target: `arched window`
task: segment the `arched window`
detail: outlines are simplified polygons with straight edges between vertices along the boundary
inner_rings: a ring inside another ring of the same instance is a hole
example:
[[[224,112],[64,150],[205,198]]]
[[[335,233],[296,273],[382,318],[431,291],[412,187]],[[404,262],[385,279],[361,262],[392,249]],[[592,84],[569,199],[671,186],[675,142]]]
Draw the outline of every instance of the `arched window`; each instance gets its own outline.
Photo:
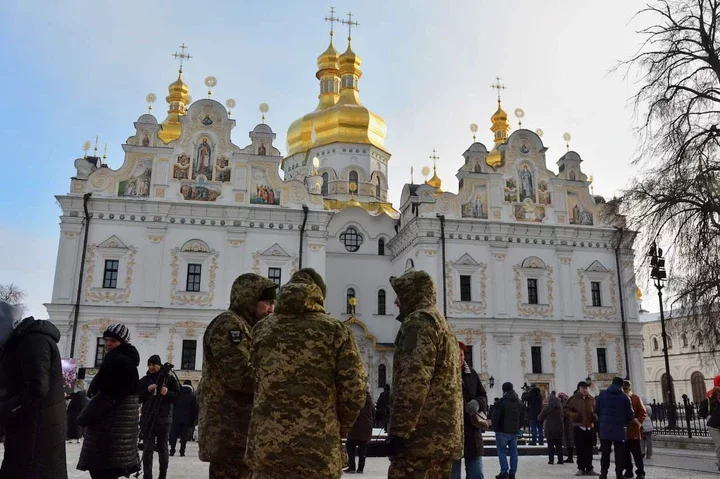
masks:
[[[322,178],[323,182],[321,189],[321,192],[323,196],[327,196],[328,195],[329,187],[329,174],[326,172],[322,174]]]
[[[384,238],[380,238],[378,241],[378,255],[385,255],[385,242]]]
[[[387,378],[386,367],[383,363],[378,366],[378,378],[377,387],[379,388],[383,388],[387,382]]]
[[[353,314],[353,306],[351,303],[351,299],[355,298],[355,292],[354,288],[349,288],[347,289],[346,298],[346,313],[349,314]]]
[[[352,191],[352,187],[350,185],[354,184],[355,186],[354,190],[355,190],[356,194],[358,190],[358,174],[355,170],[349,172],[348,181],[349,191]]]
[[[378,292],[377,297],[377,314],[380,315],[385,315],[386,313],[386,293],[384,289],[380,289]]]
[[[659,344],[657,338],[653,338],[652,341],[653,345],[653,349],[654,351],[658,351],[659,349]]]
[[[381,197],[381,189],[382,185],[381,184],[381,180],[379,176],[377,177],[376,178],[377,182],[376,187],[376,197],[379,198]]]
[[[705,399],[706,391],[705,379],[703,374],[698,371],[694,371],[691,376],[691,386],[692,392],[693,402],[699,403]]]
[[[689,347],[688,346],[688,340],[686,334],[683,333],[681,336],[681,343],[683,348]]]
[[[414,263],[412,259],[410,258],[406,260],[405,270],[406,272],[410,270],[414,269]]]

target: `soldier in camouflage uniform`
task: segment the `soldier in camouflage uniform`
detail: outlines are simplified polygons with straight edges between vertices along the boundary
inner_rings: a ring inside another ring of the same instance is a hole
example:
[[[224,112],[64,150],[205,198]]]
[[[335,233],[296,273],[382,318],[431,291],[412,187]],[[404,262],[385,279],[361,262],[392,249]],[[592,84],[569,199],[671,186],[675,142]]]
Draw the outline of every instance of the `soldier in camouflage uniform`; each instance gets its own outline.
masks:
[[[276,313],[259,322],[254,328],[251,358],[255,376],[255,393],[246,460],[254,472],[254,478],[267,479],[335,479],[341,476],[346,457],[341,441],[351,430],[365,402],[366,371],[352,333],[343,323],[325,313],[324,305],[325,285],[320,275],[313,270],[307,268],[299,271],[281,288]]]
[[[249,479],[252,473],[243,459],[247,441],[247,434],[252,409],[253,395],[252,366],[250,362],[250,348],[252,337],[252,327],[262,318],[273,312],[275,302],[277,286],[272,280],[256,274],[249,273],[238,276],[231,289],[230,309],[216,317],[207,327],[203,340],[203,366],[201,386],[199,390],[199,423],[198,439],[200,460],[210,462],[209,479]]]
[[[429,275],[423,271],[411,271],[400,277],[391,277],[390,282],[397,296],[396,303],[400,310],[401,326],[395,341],[392,389],[390,408],[388,451],[391,463],[388,473],[388,479],[444,479],[449,478],[452,460],[461,458],[463,450],[463,416],[461,376],[458,369],[459,345],[447,321],[437,309],[435,285]]]

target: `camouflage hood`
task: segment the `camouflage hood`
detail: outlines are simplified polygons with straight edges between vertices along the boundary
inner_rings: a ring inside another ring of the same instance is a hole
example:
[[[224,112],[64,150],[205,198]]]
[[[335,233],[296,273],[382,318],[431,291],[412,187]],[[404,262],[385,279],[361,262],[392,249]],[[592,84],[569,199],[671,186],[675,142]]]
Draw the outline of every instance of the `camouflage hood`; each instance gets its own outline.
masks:
[[[231,291],[230,310],[244,318],[252,327],[258,320],[256,317],[256,307],[262,296],[266,290],[277,288],[277,285],[271,280],[262,276],[252,273],[247,273],[238,277],[233,284]]]
[[[398,298],[400,305],[400,319],[408,315],[417,310],[436,307],[436,292],[434,283],[429,274],[424,271],[410,271],[399,277],[391,277],[390,282]]]
[[[279,298],[276,310],[276,314],[296,314],[312,312],[325,312],[324,305],[324,297],[321,288],[316,283],[308,272],[302,270],[295,273],[289,281],[280,290]]]

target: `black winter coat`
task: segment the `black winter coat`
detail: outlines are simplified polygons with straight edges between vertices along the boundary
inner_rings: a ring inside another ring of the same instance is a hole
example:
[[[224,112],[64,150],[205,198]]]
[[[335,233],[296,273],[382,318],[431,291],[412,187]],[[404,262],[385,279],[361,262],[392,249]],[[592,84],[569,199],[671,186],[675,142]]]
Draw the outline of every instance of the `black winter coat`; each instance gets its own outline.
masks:
[[[480,411],[487,412],[488,405],[487,394],[476,371],[471,368],[469,373],[463,371],[462,378],[463,405],[465,408],[470,401],[475,400],[479,403]],[[483,445],[482,430],[473,426],[471,420],[471,416],[466,411],[464,414],[464,457],[469,458],[479,457],[483,455]]]
[[[548,403],[542,410],[537,420],[544,422],[544,435],[546,439],[553,440],[562,441],[564,434],[564,415],[562,406],[560,400],[556,397],[551,396],[548,401]]]
[[[373,401],[370,393],[366,393],[366,400],[364,405],[360,412],[358,418],[353,426],[351,431],[348,436],[349,439],[365,442],[369,442],[372,438],[373,426]]]
[[[161,402],[155,420],[155,424],[160,425],[167,424],[171,424],[173,419],[173,404],[179,399],[181,394],[180,385],[172,374],[170,374],[167,381],[166,386],[168,390],[167,394],[161,398]],[[156,383],[160,374],[151,374],[148,372],[140,381],[138,391],[139,400],[142,405],[142,409],[141,413],[143,417],[149,417],[150,406],[156,402],[150,400],[154,395],[148,391],[148,387],[153,384],[157,384],[158,387],[156,394],[160,395],[160,385]]]
[[[543,399],[542,394],[539,388],[533,387],[527,392],[522,395],[522,400],[528,404],[529,420],[533,421],[537,420],[539,415],[543,408]]]
[[[139,382],[137,368],[140,362],[139,354],[133,345],[123,343],[106,354],[97,375],[93,378],[88,393],[91,397],[97,393],[102,392],[114,398],[116,402],[105,417],[84,429],[84,440],[77,468],[84,471],[99,470],[113,470],[119,477],[139,471],[138,438],[138,404],[137,391]]]
[[[181,394],[174,404],[173,415],[173,422],[179,424],[188,424],[192,426],[197,423],[198,413],[198,402],[197,397],[194,392],[192,386],[188,385],[183,385]]]
[[[60,338],[60,331],[50,321],[40,321],[30,317],[20,322],[11,335],[0,357],[0,387],[2,394],[0,401],[0,420],[6,428],[4,459],[0,471],[0,479],[67,479],[67,471],[65,445],[66,431],[65,396],[63,386],[61,359],[57,344]]]
[[[66,415],[67,419],[67,439],[78,439],[82,438],[82,428],[77,423],[78,416],[87,403],[88,399],[86,393],[83,391],[78,391],[71,394],[69,403],[67,407]]]
[[[513,391],[506,392],[500,401],[495,404],[493,411],[492,420],[493,428],[495,432],[501,432],[509,434],[518,434],[524,420],[524,406],[514,389]]]

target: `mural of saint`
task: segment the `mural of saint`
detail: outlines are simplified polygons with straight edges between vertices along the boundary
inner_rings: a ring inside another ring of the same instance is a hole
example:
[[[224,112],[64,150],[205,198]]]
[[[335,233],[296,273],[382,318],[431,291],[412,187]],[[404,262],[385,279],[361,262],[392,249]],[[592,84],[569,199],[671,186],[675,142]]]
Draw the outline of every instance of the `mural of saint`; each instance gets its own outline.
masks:
[[[265,156],[266,154],[266,149],[264,144],[262,143],[261,143],[259,148],[258,149],[258,155]]]
[[[145,146],[143,147],[149,146],[150,141],[147,135],[144,135],[142,142],[142,146]]]
[[[532,173],[527,165],[524,165],[520,171],[520,201],[525,201],[523,200],[530,198],[534,203],[535,199],[535,189],[534,184],[533,177]]]
[[[133,197],[145,197],[149,196],[151,184],[152,164],[152,160],[148,160],[138,163],[132,177],[124,181],[119,182],[118,191],[118,196]]]
[[[572,208],[571,220],[571,224],[580,224],[580,210],[577,204]]]
[[[275,205],[280,205],[280,191],[278,191],[269,186],[268,174],[265,170],[253,168],[252,175],[251,192],[250,203],[256,204]]]
[[[203,175],[210,177],[212,173],[211,148],[207,138],[203,138],[197,148],[193,171],[196,178],[199,175]]]

